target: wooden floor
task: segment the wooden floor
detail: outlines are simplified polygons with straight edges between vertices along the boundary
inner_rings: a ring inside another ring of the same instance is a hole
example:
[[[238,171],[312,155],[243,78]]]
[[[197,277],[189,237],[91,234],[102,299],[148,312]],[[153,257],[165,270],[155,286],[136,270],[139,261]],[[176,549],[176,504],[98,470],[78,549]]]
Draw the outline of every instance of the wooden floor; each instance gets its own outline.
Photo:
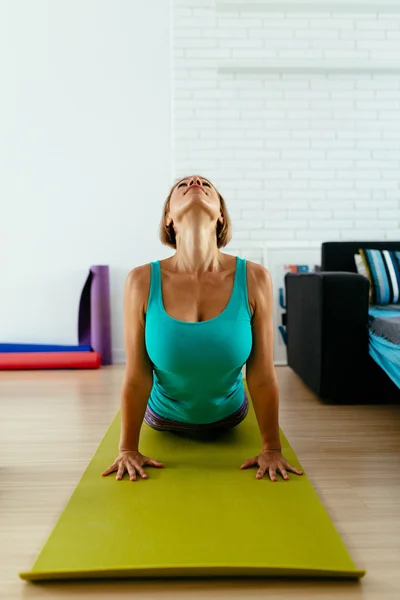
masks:
[[[29,570],[89,462],[119,406],[123,366],[114,366],[92,371],[0,372],[0,597],[9,600],[24,598],[58,599],[159,598],[279,598],[400,600],[400,406],[326,406],[309,391],[287,367],[277,367],[280,386],[280,424],[357,566],[368,571],[360,582],[336,582],[268,580],[209,580],[145,582],[141,581],[31,584],[21,581],[16,574],[21,570]]]

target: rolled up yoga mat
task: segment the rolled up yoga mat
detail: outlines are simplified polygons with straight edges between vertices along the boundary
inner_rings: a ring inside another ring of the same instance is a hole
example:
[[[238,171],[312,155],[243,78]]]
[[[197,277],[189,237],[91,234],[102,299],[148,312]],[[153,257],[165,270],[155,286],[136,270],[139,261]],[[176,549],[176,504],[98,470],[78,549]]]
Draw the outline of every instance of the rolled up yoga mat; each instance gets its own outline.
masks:
[[[100,367],[101,362],[100,355],[95,352],[30,352],[22,353],[0,353],[0,370],[19,370],[42,369],[95,369]]]
[[[183,437],[172,432],[152,430],[144,421],[141,431],[140,452],[165,464],[165,468],[144,467],[149,479],[132,482],[126,477],[116,482],[115,473],[103,478],[100,474],[115,461],[120,429],[120,413],[116,415],[31,570],[19,573],[22,579],[33,580],[143,577],[264,576],[305,577],[358,579],[366,572],[357,568],[305,473],[301,477],[289,472],[290,480],[273,482],[266,476],[260,480],[255,479],[256,468],[240,469],[242,463],[260,452],[260,436],[253,408],[249,402],[249,413],[241,424],[216,438],[201,441]],[[282,453],[292,465],[304,471],[288,441],[281,430]]]
[[[78,326],[79,345],[75,346],[42,344],[26,344],[4,343],[0,344],[0,370],[82,368],[82,369],[97,368],[102,364],[111,364],[111,337],[110,314],[109,266],[92,266],[81,294],[79,309]]]
[[[112,364],[111,340],[110,288],[109,285],[109,267],[105,265],[97,265],[91,267],[87,278],[83,288],[80,300],[78,322],[78,343],[81,345],[90,345],[94,351],[101,355],[101,364],[106,365]]]

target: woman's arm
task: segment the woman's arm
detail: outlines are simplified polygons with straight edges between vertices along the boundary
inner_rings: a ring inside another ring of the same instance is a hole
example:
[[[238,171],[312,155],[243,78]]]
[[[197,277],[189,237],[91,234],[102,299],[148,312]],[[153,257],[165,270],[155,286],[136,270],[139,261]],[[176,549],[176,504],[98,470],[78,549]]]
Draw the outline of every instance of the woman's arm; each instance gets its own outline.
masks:
[[[121,433],[119,451],[128,451],[138,450],[140,430],[142,425],[148,401],[153,384],[153,366],[148,356],[145,344],[145,336],[144,303],[147,296],[149,287],[148,274],[148,265],[143,265],[132,270],[128,275],[125,286],[124,299],[124,335],[126,355],[126,369],[122,388],[121,407]]]
[[[279,393],[273,358],[273,304],[272,283],[270,274],[263,266],[254,263],[249,281],[251,282],[254,300],[254,315],[252,321],[253,344],[251,353],[246,364],[246,378],[247,384],[260,430],[263,450],[281,450],[279,430]]]

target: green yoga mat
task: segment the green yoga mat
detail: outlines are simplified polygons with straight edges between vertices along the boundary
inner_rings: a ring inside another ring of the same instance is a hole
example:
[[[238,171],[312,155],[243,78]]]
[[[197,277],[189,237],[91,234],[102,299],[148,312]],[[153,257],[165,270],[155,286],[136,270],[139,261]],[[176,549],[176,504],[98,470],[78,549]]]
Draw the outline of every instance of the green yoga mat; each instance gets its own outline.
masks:
[[[360,578],[366,571],[357,569],[305,473],[301,476],[289,472],[290,481],[286,481],[278,474],[278,481],[272,482],[267,475],[261,480],[255,478],[257,468],[239,469],[242,463],[261,451],[261,438],[251,402],[249,412],[243,423],[216,438],[204,440],[188,439],[179,434],[156,431],[143,423],[140,441],[140,452],[165,463],[165,468],[145,467],[149,479],[131,482],[126,475],[122,481],[116,481],[115,474],[103,478],[101,474],[115,459],[119,440],[120,416],[118,412],[31,570],[19,574],[25,580],[76,579],[136,577],[274,576]],[[282,453],[290,464],[304,471],[285,436],[281,430]]]

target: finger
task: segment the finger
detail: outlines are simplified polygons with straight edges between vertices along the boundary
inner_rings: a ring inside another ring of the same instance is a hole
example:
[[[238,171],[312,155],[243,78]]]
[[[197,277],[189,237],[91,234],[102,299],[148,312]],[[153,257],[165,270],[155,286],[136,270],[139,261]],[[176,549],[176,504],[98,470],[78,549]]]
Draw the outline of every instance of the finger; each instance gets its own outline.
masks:
[[[102,473],[102,476],[105,476],[117,470],[117,466],[116,463],[113,463],[111,466]]]
[[[148,461],[146,461],[146,463],[152,466],[159,467],[164,467],[164,464],[154,459],[148,459]]]
[[[282,475],[285,480],[289,480],[290,479],[285,469],[286,468],[280,467],[279,468]]]
[[[286,469],[298,474],[301,475],[303,474],[303,471],[299,470],[288,463],[287,462]]]
[[[136,481],[136,473],[135,468],[132,464],[128,462],[127,467],[127,468],[129,475],[131,481]]]
[[[260,479],[264,476],[265,472],[265,468],[263,469],[264,468],[259,468],[256,474],[256,478],[259,479]]]
[[[247,460],[242,464],[240,468],[248,468],[248,467],[253,465],[256,464],[257,458],[258,457],[254,457],[252,458]]]
[[[122,479],[123,476],[125,471],[125,465],[122,463],[120,463],[117,474],[116,479],[118,480]]]
[[[142,478],[146,478],[148,477],[144,470],[142,468],[138,463],[134,463],[135,468],[140,474]]]
[[[272,481],[276,481],[277,480],[276,477],[276,469],[271,467],[270,466],[269,471],[270,477]]]

